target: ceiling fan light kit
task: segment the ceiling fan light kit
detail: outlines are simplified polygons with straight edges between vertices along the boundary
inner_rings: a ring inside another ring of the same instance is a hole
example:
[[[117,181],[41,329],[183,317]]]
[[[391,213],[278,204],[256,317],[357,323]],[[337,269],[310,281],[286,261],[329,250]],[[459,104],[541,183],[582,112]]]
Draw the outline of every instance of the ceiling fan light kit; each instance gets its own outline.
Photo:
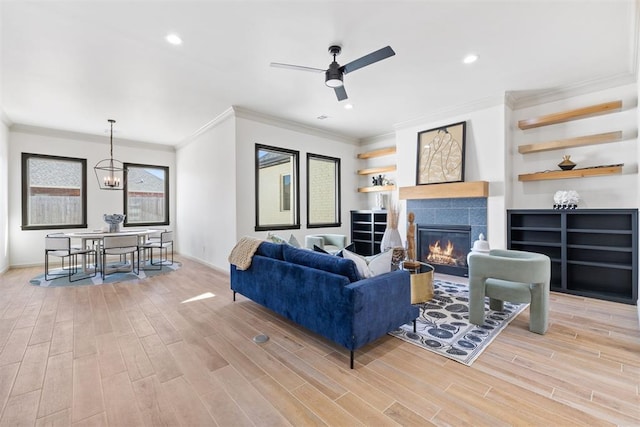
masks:
[[[333,57],[333,61],[326,70],[310,67],[279,63],[270,63],[272,67],[293,69],[305,71],[318,72],[325,72],[325,85],[334,89],[337,98],[340,102],[348,98],[343,82],[344,74],[351,72],[387,58],[396,54],[392,48],[388,46],[368,54],[349,63],[341,66],[336,62],[336,56],[341,53],[341,47],[338,45],[331,45],[328,50]]]

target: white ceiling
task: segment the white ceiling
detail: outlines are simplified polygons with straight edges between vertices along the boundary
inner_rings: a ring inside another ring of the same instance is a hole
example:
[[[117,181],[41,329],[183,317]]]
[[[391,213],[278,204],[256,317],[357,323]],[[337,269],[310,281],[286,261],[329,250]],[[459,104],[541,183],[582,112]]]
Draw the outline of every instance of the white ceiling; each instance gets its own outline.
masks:
[[[549,0],[329,1],[281,1],[259,0],[237,1],[0,1],[2,79],[1,108],[12,123],[104,135],[109,117],[117,120],[115,137],[165,144],[179,144],[232,105],[313,126],[353,138],[362,138],[393,132],[394,125],[486,99],[500,99],[508,90],[518,93],[576,86],[591,82],[636,77],[636,0]],[[344,64],[389,44],[397,55],[344,76],[349,100],[338,103],[333,90],[324,85],[324,75],[269,67],[271,61],[325,69],[332,60],[326,48],[337,43],[344,48],[337,62]],[[163,38],[173,30],[185,41],[181,46],[170,46]],[[481,57],[474,65],[463,65],[462,58],[471,51]],[[351,111],[342,108],[347,101],[355,106]]]

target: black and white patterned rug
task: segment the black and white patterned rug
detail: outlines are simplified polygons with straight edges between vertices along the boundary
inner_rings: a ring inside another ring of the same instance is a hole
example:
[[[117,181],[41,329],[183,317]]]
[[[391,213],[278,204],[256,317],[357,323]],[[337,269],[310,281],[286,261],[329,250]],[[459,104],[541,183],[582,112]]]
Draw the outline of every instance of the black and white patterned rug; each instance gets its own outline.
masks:
[[[467,285],[434,279],[434,298],[428,302],[417,304],[420,308],[420,315],[417,320],[416,334],[413,330],[413,324],[405,324],[399,329],[390,333],[391,335],[438,354],[469,366],[510,322],[528,306],[528,304],[517,304],[505,302],[503,311],[495,311],[489,310],[489,299],[485,297],[485,323],[481,326],[474,325],[469,323],[469,290]]]

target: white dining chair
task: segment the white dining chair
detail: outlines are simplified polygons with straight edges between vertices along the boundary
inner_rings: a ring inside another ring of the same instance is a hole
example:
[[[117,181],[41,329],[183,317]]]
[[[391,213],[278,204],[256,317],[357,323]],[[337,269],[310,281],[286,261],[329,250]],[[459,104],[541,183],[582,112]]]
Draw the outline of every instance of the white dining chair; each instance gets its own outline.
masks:
[[[160,239],[148,241],[139,247],[142,252],[143,250],[143,256],[144,264],[146,264],[146,251],[149,250],[150,254],[149,263],[151,266],[155,266],[158,268],[150,267],[145,267],[145,269],[162,269],[163,265],[172,265],[174,261],[173,254],[174,256],[173,241],[173,231],[164,231],[160,233]],[[160,253],[159,261],[154,261],[153,255],[154,249],[158,249]],[[169,246],[171,249],[171,262],[168,264],[168,252]]]
[[[71,239],[58,233],[45,236],[45,280],[52,280],[63,277],[68,277],[69,282],[73,282],[91,277],[95,277],[97,273],[97,255],[95,250],[87,248],[80,248],[71,245]],[[78,262],[77,258],[78,254],[89,258],[87,263],[91,263],[91,256],[93,256],[93,274],[75,275],[78,271]],[[62,273],[51,273],[49,269],[49,256],[61,258],[61,267]],[[65,259],[68,259],[68,265],[65,269]]]
[[[127,260],[127,255],[131,253],[131,271],[137,275],[139,272],[139,244],[137,235],[128,235],[124,236],[105,236],[103,239],[101,255],[102,255],[102,279],[106,277],[108,268],[107,261],[107,255],[116,255],[120,256],[120,261],[126,264]],[[114,270],[118,271],[119,267]]]

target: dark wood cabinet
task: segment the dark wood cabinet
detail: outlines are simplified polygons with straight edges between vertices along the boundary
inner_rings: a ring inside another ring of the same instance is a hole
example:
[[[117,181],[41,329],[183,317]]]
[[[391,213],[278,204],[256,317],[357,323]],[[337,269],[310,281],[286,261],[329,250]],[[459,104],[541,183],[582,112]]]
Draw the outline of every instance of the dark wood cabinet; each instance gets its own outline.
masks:
[[[551,290],[630,304],[636,304],[638,297],[638,209],[579,209],[575,210],[508,210],[508,248],[547,254],[551,259]]]
[[[387,216],[386,211],[362,210],[355,210],[351,212],[351,242],[355,244],[355,249],[356,253],[365,256],[376,254],[380,252],[380,244],[386,228]]]

